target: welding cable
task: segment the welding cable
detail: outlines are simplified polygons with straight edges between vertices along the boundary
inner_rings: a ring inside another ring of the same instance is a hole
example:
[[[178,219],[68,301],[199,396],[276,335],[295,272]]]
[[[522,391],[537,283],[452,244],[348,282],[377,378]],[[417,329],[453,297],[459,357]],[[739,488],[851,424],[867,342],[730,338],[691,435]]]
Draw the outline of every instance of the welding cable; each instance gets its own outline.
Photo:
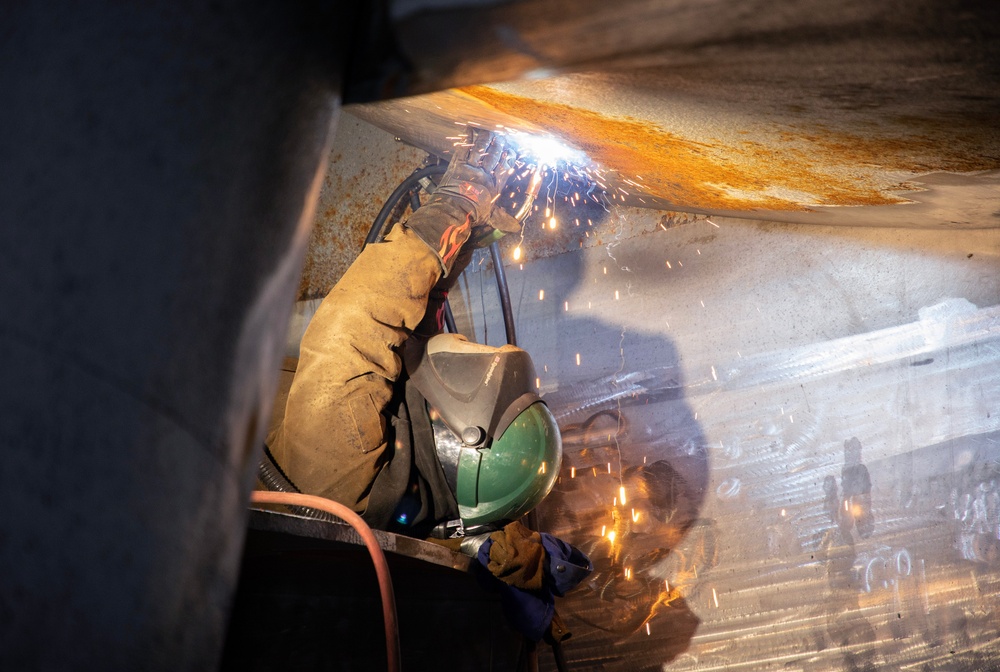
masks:
[[[494,241],[489,248],[490,254],[493,262],[499,298],[501,305],[507,343],[513,346],[517,345],[514,319],[508,285],[498,242]]]
[[[388,220],[405,197],[409,197],[410,206],[413,212],[420,208],[419,192],[422,180],[431,177],[444,174],[448,164],[440,163],[421,168],[416,170],[397,187],[389,197],[376,217],[365,240],[362,249],[369,244],[379,241],[386,233],[385,229]],[[450,305],[446,300],[444,306],[444,317],[448,331],[452,333],[458,333],[457,328]]]
[[[273,504],[308,507],[335,515],[351,525],[363,540],[373,560],[378,580],[381,596],[383,611],[389,672],[400,672],[400,645],[394,592],[386,558],[372,530],[358,514],[342,504],[322,497],[289,492],[277,492],[255,491],[251,493],[251,504]]]
[[[447,164],[441,163],[419,168],[409,175],[391,194],[376,217],[365,240],[363,247],[376,242],[384,235],[384,229],[389,218],[404,197],[409,196],[411,205],[415,202],[419,204],[419,199],[414,199],[415,191],[423,179],[444,174],[447,169]]]

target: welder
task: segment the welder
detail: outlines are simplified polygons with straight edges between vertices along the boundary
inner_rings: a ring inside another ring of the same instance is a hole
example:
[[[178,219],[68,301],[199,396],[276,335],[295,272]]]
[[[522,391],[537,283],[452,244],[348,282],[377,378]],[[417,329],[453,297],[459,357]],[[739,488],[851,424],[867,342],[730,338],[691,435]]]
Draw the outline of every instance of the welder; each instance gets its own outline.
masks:
[[[339,501],[355,510],[374,528],[415,536],[451,540],[444,543],[477,557],[501,581],[520,590],[549,592],[547,597],[520,616],[522,630],[537,640],[547,631],[552,617],[552,594],[561,595],[591,571],[587,556],[556,538],[535,532],[516,522],[546,497],[558,476],[562,453],[560,434],[553,415],[537,394],[533,364],[525,351],[510,345],[496,348],[473,343],[456,334],[441,333],[444,300],[478,245],[496,238],[494,204],[513,171],[516,157],[503,136],[473,128],[466,143],[457,148],[430,200],[393,229],[383,241],[367,246],[322,302],[302,338],[298,364],[281,421],[268,435],[261,481],[270,488],[286,486]],[[526,592],[511,597],[516,603]]]

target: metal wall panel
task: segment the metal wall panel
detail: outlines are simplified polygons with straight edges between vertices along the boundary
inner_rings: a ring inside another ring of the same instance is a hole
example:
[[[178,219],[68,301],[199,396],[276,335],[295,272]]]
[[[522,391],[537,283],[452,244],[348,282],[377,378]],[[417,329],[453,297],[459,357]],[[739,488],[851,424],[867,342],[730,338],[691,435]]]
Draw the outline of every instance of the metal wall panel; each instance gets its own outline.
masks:
[[[521,344],[534,355],[542,388],[565,433],[565,463],[557,491],[542,505],[541,525],[589,551],[599,571],[559,607],[575,634],[565,647],[572,669],[764,670],[987,669],[1000,664],[997,611],[1000,607],[1000,277],[1000,231],[939,232],[794,226],[613,207],[589,227],[564,210],[555,232],[530,219],[522,245],[527,261],[507,267]],[[466,276],[459,326],[495,344],[504,337],[486,260]]]

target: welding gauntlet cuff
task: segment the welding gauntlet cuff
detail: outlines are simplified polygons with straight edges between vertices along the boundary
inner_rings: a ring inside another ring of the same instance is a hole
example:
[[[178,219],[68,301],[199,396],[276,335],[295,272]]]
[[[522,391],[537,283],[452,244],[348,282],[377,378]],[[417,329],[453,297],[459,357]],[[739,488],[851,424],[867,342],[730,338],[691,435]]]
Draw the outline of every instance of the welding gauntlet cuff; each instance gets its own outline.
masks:
[[[437,257],[442,267],[442,277],[448,277],[451,273],[459,254],[471,235],[473,225],[471,215],[457,203],[449,199],[442,198],[433,200],[419,209],[404,223],[405,227],[412,230],[423,242],[427,244]]]
[[[451,274],[460,250],[472,236],[474,246],[488,245],[494,238],[494,230],[511,230],[510,217],[493,216],[493,204],[506,183],[513,169],[514,154],[507,147],[503,137],[481,129],[470,129],[468,142],[456,150],[443,177],[427,204],[416,211],[405,223],[434,251],[441,263],[444,277]]]

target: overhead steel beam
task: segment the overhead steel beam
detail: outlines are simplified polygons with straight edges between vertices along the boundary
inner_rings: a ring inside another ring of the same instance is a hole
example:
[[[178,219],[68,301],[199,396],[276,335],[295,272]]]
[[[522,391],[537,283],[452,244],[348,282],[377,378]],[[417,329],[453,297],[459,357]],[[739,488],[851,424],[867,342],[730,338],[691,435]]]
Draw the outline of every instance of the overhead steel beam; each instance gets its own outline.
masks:
[[[448,154],[457,122],[503,127],[552,135],[586,152],[618,203],[803,223],[976,229],[1000,224],[1000,58],[1000,7],[982,0],[918,0],[914,3],[853,1],[833,6],[812,0],[782,3],[780,12],[767,2],[536,2],[493,3],[482,11],[456,7],[408,14],[399,19],[399,34],[416,68],[410,91],[417,92],[487,80],[501,83],[527,70],[529,78],[490,87],[475,87],[356,108],[357,115],[428,151]],[[404,5],[468,4],[399,2]]]

